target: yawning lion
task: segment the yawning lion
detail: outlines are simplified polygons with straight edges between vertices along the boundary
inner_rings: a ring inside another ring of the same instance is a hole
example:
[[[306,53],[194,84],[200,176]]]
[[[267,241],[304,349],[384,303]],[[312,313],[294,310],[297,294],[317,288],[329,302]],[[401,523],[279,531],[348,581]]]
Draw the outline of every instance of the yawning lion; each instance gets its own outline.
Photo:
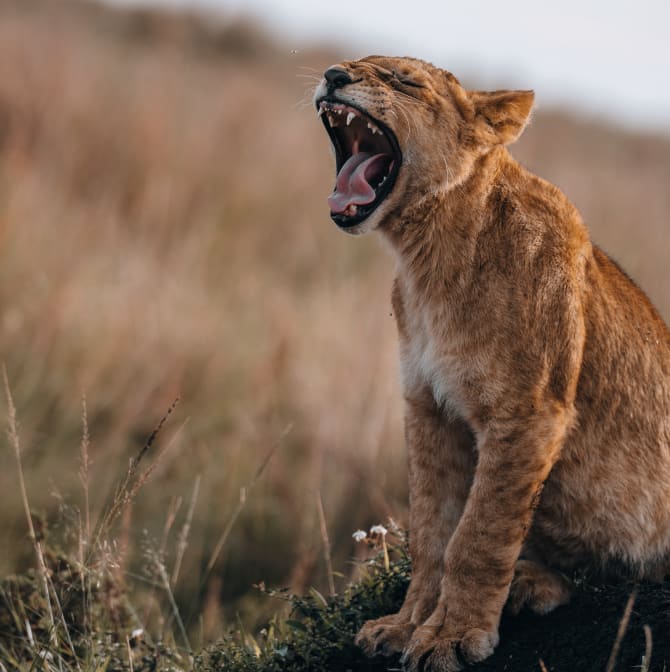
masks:
[[[365,624],[356,640],[369,654],[402,652],[408,670],[452,671],[489,656],[497,643],[502,607],[547,612],[570,599],[571,583],[564,573],[583,566],[594,571],[657,578],[665,576],[670,558],[670,333],[644,293],[591,241],[579,213],[558,188],[529,173],[511,157],[505,146],[518,138],[528,121],[534,98],[533,91],[468,91],[452,74],[416,59],[373,56],[330,67],[316,91],[315,104],[335,149],[337,178],[329,203],[334,223],[350,234],[376,230],[388,241],[398,264],[392,299],[399,334],[409,459],[411,584],[400,612]]]

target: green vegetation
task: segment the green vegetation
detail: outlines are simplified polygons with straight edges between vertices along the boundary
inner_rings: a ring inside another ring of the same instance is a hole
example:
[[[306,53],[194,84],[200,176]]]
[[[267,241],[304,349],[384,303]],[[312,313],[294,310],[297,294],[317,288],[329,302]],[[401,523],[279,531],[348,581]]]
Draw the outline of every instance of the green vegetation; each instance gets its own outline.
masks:
[[[366,620],[398,611],[409,583],[410,567],[405,545],[401,545],[393,548],[398,557],[386,570],[381,554],[367,564],[367,575],[348,587],[342,595],[326,598],[315,590],[302,597],[268,591],[269,595],[280,596],[290,603],[290,618],[276,618],[255,638],[241,631],[209,647],[196,657],[195,669],[201,672],[228,669],[240,672],[279,672],[289,669],[298,672],[318,672],[322,670],[385,670],[386,666],[383,660],[369,661],[353,643],[356,632]]]
[[[277,670],[374,669],[381,664],[368,664],[352,639],[365,620],[399,609],[409,581],[410,567],[405,533],[391,520],[392,544],[387,543],[387,528],[375,525],[368,535],[361,533],[366,545],[376,549],[376,555],[363,566],[362,577],[339,594],[326,598],[313,587],[306,596],[290,595],[287,589],[267,589],[263,583],[255,588],[269,598],[278,598],[286,604],[257,635],[249,633],[239,620],[220,641],[200,650],[192,645],[187,630],[193,631],[173,596],[188,541],[197,487],[180,533],[176,535],[172,566],[168,567],[167,540],[177,512],[169,515],[162,541],[154,540],[145,532],[142,548],[142,577],[121,570],[125,541],[112,533],[124,534],[123,526],[117,526],[154,473],[166,449],[156,449],[158,436],[178,403],[174,401],[131,462],[95,526],[91,526],[90,511],[63,506],[54,532],[45,521],[31,511],[24,480],[21,443],[15,407],[7,376],[3,371],[7,409],[7,437],[14,454],[20,495],[37,568],[0,580],[0,670],[94,671],[98,672],[139,671],[234,670],[240,672],[270,672]],[[89,481],[90,447],[87,407],[83,403],[79,474],[86,504],[93,484]],[[203,576],[211,570],[242,507],[235,511]],[[250,483],[252,488],[272,457],[271,451]],[[144,585],[144,591],[131,590],[128,580]]]
[[[392,523],[393,544],[387,547],[386,532],[369,535],[365,542],[379,551],[364,565],[362,577],[341,594],[326,598],[314,588],[304,597],[258,585],[257,590],[286,604],[257,635],[250,634],[239,621],[221,640],[198,652],[192,649],[179,611],[174,601],[163,552],[147,541],[144,579],[155,593],[164,592],[167,599],[161,601],[160,628],[153,634],[144,627],[144,619],[152,604],[145,592],[139,599],[130,591],[115,557],[119,544],[104,537],[111,520],[123,510],[147,479],[146,474],[137,477],[137,466],[144,453],[140,453],[123,480],[99,528],[91,539],[80,537],[77,544],[78,552],[57,549],[44,523],[33,537],[38,568],[0,581],[0,669],[79,672],[93,670],[97,672],[138,671],[233,670],[237,672],[312,671],[346,669],[384,669],[380,661],[368,663],[353,642],[354,635],[365,620],[399,609],[409,581],[410,568],[405,533]],[[20,464],[20,449],[10,413],[10,434]],[[34,531],[33,515],[27,511],[29,526]]]

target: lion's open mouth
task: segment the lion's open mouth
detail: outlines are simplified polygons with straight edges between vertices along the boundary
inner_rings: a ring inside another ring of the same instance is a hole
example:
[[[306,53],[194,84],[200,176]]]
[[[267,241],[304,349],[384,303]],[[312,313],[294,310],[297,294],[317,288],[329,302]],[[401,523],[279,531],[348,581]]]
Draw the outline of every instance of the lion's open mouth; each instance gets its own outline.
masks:
[[[329,135],[335,151],[337,176],[334,191],[328,199],[332,218],[340,227],[347,228],[358,224],[372,213],[390,192],[395,182],[401,162],[401,154],[395,135],[386,125],[372,118],[361,110],[349,105],[323,99],[316,104],[319,114]]]

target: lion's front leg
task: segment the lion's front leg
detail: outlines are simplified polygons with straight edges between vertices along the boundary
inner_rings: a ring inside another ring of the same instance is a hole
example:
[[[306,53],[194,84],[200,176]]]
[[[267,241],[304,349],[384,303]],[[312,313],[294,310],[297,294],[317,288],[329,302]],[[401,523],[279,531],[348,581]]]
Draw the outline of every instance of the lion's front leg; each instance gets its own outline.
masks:
[[[412,561],[412,577],[404,604],[398,613],[367,622],[357,635],[356,642],[369,655],[379,654],[390,655],[403,651],[417,626],[425,621],[436,607],[443,575],[443,559],[447,544],[460,519],[472,480],[475,462],[474,439],[463,423],[448,421],[435,404],[428,390],[420,394],[408,396],[406,406],[405,428],[409,459],[410,511],[410,553]]]
[[[490,656],[498,642],[498,626],[502,610],[508,595],[518,557],[532,517],[533,507],[558,454],[567,423],[565,413],[553,409],[542,416],[500,422],[490,425],[479,448],[479,458],[473,483],[463,515],[448,545],[445,555],[445,568],[438,601],[435,609],[427,620],[415,630],[404,653],[403,661],[409,671],[452,672],[462,669],[462,661],[477,662]]]

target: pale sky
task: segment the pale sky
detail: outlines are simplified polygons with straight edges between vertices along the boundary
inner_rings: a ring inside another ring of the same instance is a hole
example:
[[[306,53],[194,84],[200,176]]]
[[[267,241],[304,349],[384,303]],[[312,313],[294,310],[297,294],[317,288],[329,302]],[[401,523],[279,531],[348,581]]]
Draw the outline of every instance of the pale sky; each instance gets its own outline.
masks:
[[[342,56],[353,58],[373,53],[416,56],[452,71],[467,85],[534,88],[539,107],[562,104],[637,127],[652,126],[670,131],[670,0],[562,0],[551,2],[547,0],[443,0],[387,0],[383,2],[304,0],[147,0],[153,4],[175,7],[204,7],[221,10],[225,17],[232,14],[257,17],[267,30],[283,38],[290,49],[299,49],[322,42],[341,47]],[[115,0],[140,5],[143,0]]]

